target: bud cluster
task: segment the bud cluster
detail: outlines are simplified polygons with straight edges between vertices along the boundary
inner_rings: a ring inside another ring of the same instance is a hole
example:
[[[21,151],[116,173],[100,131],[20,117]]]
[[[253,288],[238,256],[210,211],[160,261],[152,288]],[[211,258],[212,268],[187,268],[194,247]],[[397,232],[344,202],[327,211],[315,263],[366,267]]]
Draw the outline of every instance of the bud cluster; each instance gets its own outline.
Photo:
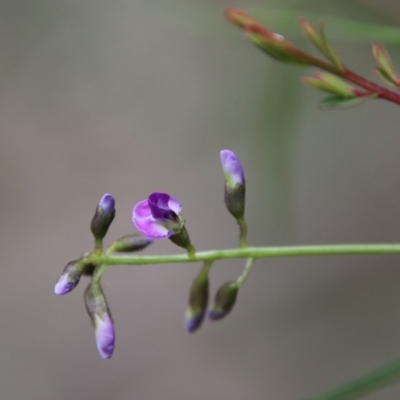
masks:
[[[55,286],[54,290],[56,295],[63,295],[68,293],[77,286],[82,276],[90,276],[90,282],[87,287],[84,294],[84,300],[85,306],[95,331],[96,340],[98,352],[102,358],[106,359],[111,357],[114,350],[115,338],[114,322],[104,293],[100,283],[101,277],[105,269],[103,265],[99,265],[90,257],[100,249],[102,252],[102,242],[115,216],[115,200],[113,196],[109,194],[104,194],[95,210],[95,213],[91,221],[90,228],[95,240],[95,248],[93,254],[86,254],[79,259],[69,262],[64,269]],[[126,235],[118,239],[110,246],[106,252],[108,254],[123,252],[133,252],[142,250],[154,241],[150,238],[137,234]]]
[[[91,230],[95,240],[95,247],[93,252],[85,255],[79,259],[68,263],[55,286],[55,294],[62,295],[68,293],[77,286],[82,275],[90,277],[90,281],[85,291],[84,300],[87,312],[95,329],[97,348],[102,358],[110,358],[113,352],[115,344],[115,335],[114,322],[104,293],[100,281],[107,266],[98,261],[103,254],[103,240],[115,216],[115,198],[109,194],[105,194],[101,199],[96,209],[90,225]],[[133,224],[141,234],[131,234],[120,237],[105,250],[105,255],[121,252],[136,252],[144,249],[155,240],[169,239],[172,243],[187,250],[189,260],[195,257],[195,249],[191,242],[181,211],[182,207],[176,198],[166,193],[158,192],[153,192],[145,199],[139,202],[133,207],[132,218]],[[234,217],[239,226],[240,233],[239,240],[242,247],[247,247],[247,227],[245,219],[245,183],[244,170],[240,161],[236,154],[230,150],[222,150],[220,156],[224,178],[224,195],[225,205],[230,214]],[[191,285],[188,307],[185,318],[185,328],[187,332],[192,333],[198,330],[202,324],[207,314],[209,299],[209,273],[213,260],[207,260]],[[209,319],[213,321],[220,320],[230,312],[235,304],[239,288],[244,281],[242,276],[235,281],[222,285],[217,291],[213,306],[208,312]],[[250,269],[245,267],[246,277]]]

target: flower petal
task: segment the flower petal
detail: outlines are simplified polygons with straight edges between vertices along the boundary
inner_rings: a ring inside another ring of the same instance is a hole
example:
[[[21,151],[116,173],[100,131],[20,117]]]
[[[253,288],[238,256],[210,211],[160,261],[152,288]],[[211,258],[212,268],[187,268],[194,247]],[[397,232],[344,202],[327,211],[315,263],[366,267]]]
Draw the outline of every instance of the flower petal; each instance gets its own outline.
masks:
[[[141,201],[136,204],[133,209],[133,216],[134,220],[137,219],[147,219],[150,215],[151,217],[151,212],[147,199],[142,201]]]
[[[167,238],[173,235],[175,233],[172,231],[170,231],[163,225],[149,217],[148,219],[133,219],[134,224],[139,231],[148,237],[155,239],[162,239]]]
[[[244,171],[240,161],[236,154],[230,150],[223,150],[220,152],[220,156],[223,170],[226,178],[229,182],[233,186],[237,184],[242,185],[244,184]]]
[[[114,348],[115,340],[115,336],[114,325],[112,320],[110,316],[106,314],[103,321],[98,314],[94,316],[94,321],[96,333],[96,342],[99,353],[103,359],[111,358]]]
[[[99,205],[105,213],[112,213],[115,208],[115,201],[114,197],[110,194],[107,193],[103,195],[99,203]]]
[[[55,294],[59,295],[63,295],[68,293],[76,286],[71,282],[69,282],[66,276],[62,276],[59,280],[55,286],[54,290]]]
[[[147,200],[143,200],[135,205],[133,209],[133,222],[136,227],[139,231],[145,235],[150,238],[158,239],[162,239],[170,237],[174,232],[168,230],[165,226],[154,220],[151,214],[150,208]]]
[[[159,192],[155,192],[150,194],[148,200],[148,204],[151,211],[152,217],[156,220],[162,220],[175,222],[179,220],[177,213],[169,206],[169,202],[171,198],[168,194]]]
[[[181,211],[181,206],[177,199],[171,196],[170,197],[168,203],[169,207],[177,214],[178,214],[178,216]]]

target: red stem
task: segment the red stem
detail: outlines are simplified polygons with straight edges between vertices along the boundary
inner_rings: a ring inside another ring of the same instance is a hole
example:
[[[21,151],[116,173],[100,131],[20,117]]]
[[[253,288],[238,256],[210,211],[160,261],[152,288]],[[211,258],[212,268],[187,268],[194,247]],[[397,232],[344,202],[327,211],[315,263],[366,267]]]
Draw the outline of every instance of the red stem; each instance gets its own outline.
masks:
[[[376,93],[379,98],[389,101],[396,104],[400,105],[400,93],[395,92],[388,89],[365,78],[346,68],[342,71],[340,70],[334,65],[319,58],[315,57],[296,48],[291,49],[292,53],[297,55],[302,58],[306,61],[311,65],[330,72],[367,90],[371,94]]]
[[[351,82],[357,84],[357,85],[366,89],[372,93],[377,93],[378,97],[386,100],[400,105],[400,94],[392,91],[373,82],[357,74],[350,70],[346,69],[344,71],[336,74]]]

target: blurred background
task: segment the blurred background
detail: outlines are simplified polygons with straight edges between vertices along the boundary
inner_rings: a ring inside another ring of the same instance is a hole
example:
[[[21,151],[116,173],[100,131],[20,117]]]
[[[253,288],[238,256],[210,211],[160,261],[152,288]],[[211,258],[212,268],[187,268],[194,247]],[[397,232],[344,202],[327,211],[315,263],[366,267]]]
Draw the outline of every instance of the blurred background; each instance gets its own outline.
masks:
[[[280,259],[258,261],[230,317],[219,323],[207,323],[193,336],[184,333],[183,322],[189,287],[200,265],[173,265],[111,268],[102,281],[116,323],[117,341],[113,359],[104,362],[97,354],[93,331],[81,299],[87,280],[68,296],[56,297],[52,289],[65,264],[93,247],[89,223],[101,195],[110,191],[117,199],[117,216],[106,241],[134,231],[131,221],[132,206],[153,191],[168,191],[182,202],[186,224],[196,248],[204,250],[237,246],[236,225],[224,207],[219,151],[227,147],[238,153],[246,169],[249,240],[252,245],[277,245],[400,241],[400,170],[399,108],[379,100],[345,111],[320,111],[321,94],[301,84],[299,78],[313,72],[275,63],[243,39],[243,34],[224,19],[223,8],[230,6],[240,7],[306,49],[310,49],[296,24],[299,16],[308,16],[313,23],[323,18],[327,23],[327,31],[350,67],[372,78],[371,41],[385,44],[400,67],[400,3],[395,0],[348,1],[292,0],[283,1],[217,0],[134,0],[95,1],[5,0],[0,2],[0,180],[1,187],[0,394],[1,399],[228,400],[299,400],[334,388],[400,356],[400,257],[388,256]],[[242,271],[243,261],[217,262],[211,273],[212,292]],[[400,399],[400,386],[393,386],[367,398],[375,400]],[[146,253],[157,254],[181,252],[170,243],[158,242]]]

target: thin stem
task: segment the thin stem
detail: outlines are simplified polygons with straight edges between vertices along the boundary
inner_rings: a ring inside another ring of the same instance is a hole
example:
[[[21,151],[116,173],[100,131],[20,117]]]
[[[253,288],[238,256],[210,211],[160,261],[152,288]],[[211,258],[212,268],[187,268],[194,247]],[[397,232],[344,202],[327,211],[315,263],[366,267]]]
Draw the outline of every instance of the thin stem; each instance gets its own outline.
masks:
[[[208,275],[209,272],[212,265],[214,261],[212,260],[208,260],[204,261],[204,263],[202,267],[201,272],[202,273],[206,275]]]
[[[189,258],[193,258],[193,257],[196,252],[195,247],[190,243],[187,248],[186,251],[187,249],[187,253],[189,257]]]
[[[92,281],[97,283],[100,282],[101,278],[109,266],[110,265],[104,264],[102,264],[95,268],[92,278]]]
[[[244,284],[248,277],[251,271],[254,264],[255,260],[254,258],[249,258],[247,261],[246,265],[242,273],[236,281],[237,286],[240,287]]]
[[[237,220],[240,230],[239,242],[241,247],[244,248],[248,247],[247,238],[247,233],[248,231],[247,224],[244,218],[241,218]]]
[[[219,250],[214,250],[198,252],[191,256],[185,253],[184,254],[151,256],[143,256],[119,254],[93,254],[88,257],[90,261],[97,265],[103,264],[110,265],[142,265],[157,264],[180,263],[194,262],[212,260],[251,258],[257,259],[262,258],[292,257],[301,256],[323,256],[356,255],[387,254],[400,254],[400,244],[345,244],[343,245],[316,245],[294,246],[272,247],[253,247]]]
[[[400,94],[396,92],[392,91],[369,80],[357,74],[350,70],[346,69],[345,71],[335,74],[341,77],[366,89],[372,93],[377,93],[379,98],[381,98],[396,104],[400,104]]]
[[[353,400],[358,399],[369,393],[376,391],[386,386],[399,380],[400,378],[400,359],[394,362],[376,370],[364,376],[326,394],[311,398],[310,400]]]
[[[103,240],[101,239],[95,239],[95,253],[97,254],[101,254],[103,251]]]

